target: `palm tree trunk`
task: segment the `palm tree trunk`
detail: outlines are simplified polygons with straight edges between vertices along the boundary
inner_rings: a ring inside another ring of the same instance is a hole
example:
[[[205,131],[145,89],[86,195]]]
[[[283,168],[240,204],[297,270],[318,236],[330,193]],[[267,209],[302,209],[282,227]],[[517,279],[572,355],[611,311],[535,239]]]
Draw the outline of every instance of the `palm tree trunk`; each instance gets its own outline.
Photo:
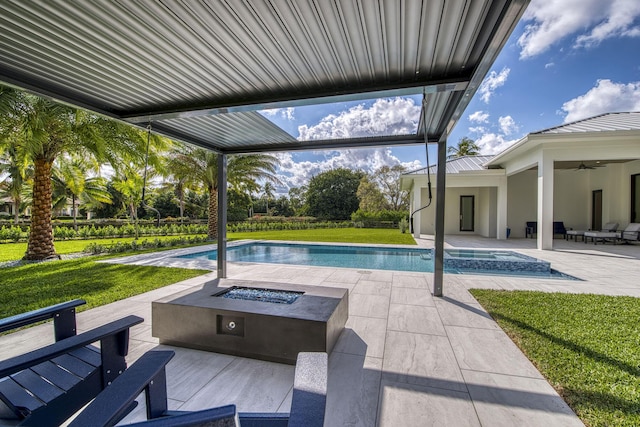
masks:
[[[208,224],[208,239],[217,239],[218,216],[218,200],[217,189],[213,187],[209,187],[209,201]]]
[[[21,201],[18,199],[14,199],[13,203],[14,223],[17,224],[18,224],[19,220],[19,213]]]
[[[77,223],[77,214],[76,197],[74,193],[72,196],[72,200],[73,218],[73,222],[74,230],[76,231],[78,230]]]
[[[34,163],[35,168],[34,173],[33,196],[31,223],[27,251],[23,259],[28,260],[40,260],[57,257],[53,241],[53,234],[51,217],[52,213],[52,187],[51,182],[52,162],[41,159],[36,159]]]

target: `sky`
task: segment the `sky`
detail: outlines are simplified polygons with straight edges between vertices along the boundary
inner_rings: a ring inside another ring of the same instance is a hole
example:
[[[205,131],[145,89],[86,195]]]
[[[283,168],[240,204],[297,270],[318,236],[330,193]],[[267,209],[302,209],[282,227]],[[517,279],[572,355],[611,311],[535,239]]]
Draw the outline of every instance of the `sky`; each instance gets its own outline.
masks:
[[[609,112],[626,111],[640,111],[640,0],[531,0],[526,11],[448,139],[448,145],[455,145],[463,137],[471,137],[480,147],[482,155],[499,153],[529,133]],[[421,100],[420,96],[403,97],[262,111],[264,115],[299,140],[414,133],[419,117]],[[424,146],[331,151],[316,151],[277,153],[281,164],[277,175],[282,183],[277,189],[278,194],[286,194],[289,188],[305,185],[311,177],[327,170],[343,167],[371,172],[384,165],[403,164],[409,171],[425,167],[427,162]],[[436,145],[429,147],[430,164],[436,163]]]

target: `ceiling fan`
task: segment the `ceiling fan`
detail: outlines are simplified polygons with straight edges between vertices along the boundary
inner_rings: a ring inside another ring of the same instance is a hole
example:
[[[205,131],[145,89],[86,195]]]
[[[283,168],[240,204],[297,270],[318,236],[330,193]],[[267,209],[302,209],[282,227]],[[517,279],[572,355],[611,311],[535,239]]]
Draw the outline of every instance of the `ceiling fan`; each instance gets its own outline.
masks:
[[[600,167],[604,167],[605,165],[596,164],[594,165],[586,165],[583,160],[575,170],[577,171],[582,170],[590,170],[595,169]]]

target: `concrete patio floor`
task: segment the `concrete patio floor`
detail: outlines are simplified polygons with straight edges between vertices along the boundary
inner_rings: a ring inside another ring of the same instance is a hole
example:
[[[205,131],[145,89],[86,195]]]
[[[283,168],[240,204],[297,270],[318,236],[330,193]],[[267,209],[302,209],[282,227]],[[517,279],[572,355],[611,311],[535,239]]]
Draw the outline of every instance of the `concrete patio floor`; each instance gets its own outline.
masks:
[[[505,276],[444,275],[444,297],[432,297],[433,274],[359,269],[228,263],[227,278],[349,288],[349,317],[346,327],[329,359],[329,387],[325,426],[581,426],[581,422],[531,363],[466,290],[471,288],[528,289],[551,292],[594,293],[640,297],[640,245],[598,245],[554,240],[554,251],[537,251],[534,239],[511,239],[503,241],[473,237],[447,236],[446,248],[510,249],[551,262],[552,268],[581,279],[576,281]],[[194,410],[232,403],[242,412],[289,411],[294,370],[292,366],[170,346],[177,354],[167,367],[170,404],[171,409]],[[78,314],[79,331],[83,331],[128,314],[140,315],[146,321],[132,329],[129,364],[149,350],[167,348],[151,336],[151,301],[190,288],[200,288],[203,283],[215,279],[216,272],[208,274]],[[0,360],[52,341],[51,326],[42,325],[0,337]],[[121,258],[117,262],[202,268],[198,261],[172,259],[172,253],[194,252],[194,248]],[[432,236],[421,236],[417,243],[423,247],[432,247]],[[125,422],[138,418],[142,412],[136,410]],[[208,265],[215,268],[215,260]]]

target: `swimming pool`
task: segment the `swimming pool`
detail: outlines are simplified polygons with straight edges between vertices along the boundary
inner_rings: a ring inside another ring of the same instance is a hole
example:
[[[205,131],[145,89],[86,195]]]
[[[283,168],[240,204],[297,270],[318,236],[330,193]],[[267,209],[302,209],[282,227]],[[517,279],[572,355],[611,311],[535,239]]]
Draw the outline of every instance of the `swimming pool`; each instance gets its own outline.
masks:
[[[350,246],[323,244],[310,244],[262,242],[250,242],[227,247],[227,262],[268,263],[364,269],[375,269],[420,272],[434,272],[433,249],[419,248],[392,248],[372,246]],[[444,271],[453,274],[492,274],[525,275],[539,277],[570,278],[551,269],[548,262],[511,251],[469,250],[446,249],[444,256]],[[182,255],[178,258],[217,260],[217,250]]]

